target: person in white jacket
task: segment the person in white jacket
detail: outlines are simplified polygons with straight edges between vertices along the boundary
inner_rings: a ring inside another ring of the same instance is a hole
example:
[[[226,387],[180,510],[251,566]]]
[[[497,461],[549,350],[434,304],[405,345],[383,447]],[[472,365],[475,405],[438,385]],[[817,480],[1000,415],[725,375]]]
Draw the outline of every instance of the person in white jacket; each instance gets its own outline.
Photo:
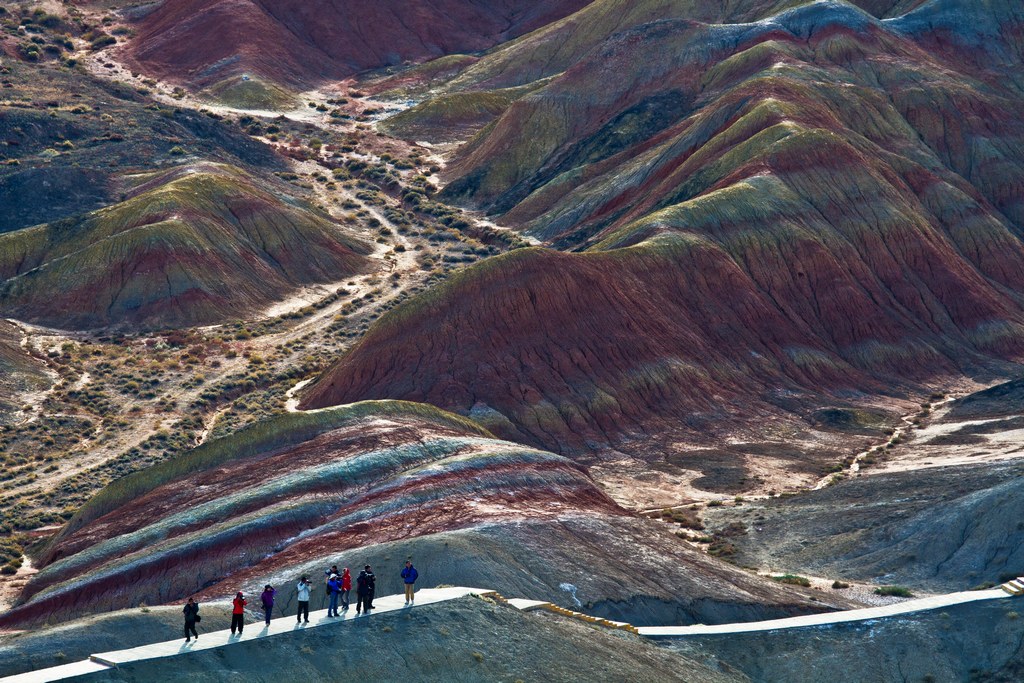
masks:
[[[309,623],[309,606],[310,594],[312,587],[308,580],[307,576],[302,576],[297,586],[297,598],[298,602],[297,623],[303,622],[304,616],[304,623]]]

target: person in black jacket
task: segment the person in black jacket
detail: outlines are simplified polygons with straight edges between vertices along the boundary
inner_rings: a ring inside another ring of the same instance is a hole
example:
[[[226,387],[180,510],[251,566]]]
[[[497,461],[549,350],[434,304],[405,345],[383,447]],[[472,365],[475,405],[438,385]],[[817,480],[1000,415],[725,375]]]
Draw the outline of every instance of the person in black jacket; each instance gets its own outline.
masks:
[[[372,603],[375,591],[375,576],[372,571],[370,565],[365,565],[364,569],[359,575],[357,579],[357,614],[364,610],[367,615],[373,608]]]
[[[199,609],[199,604],[195,602],[191,596],[183,609],[184,619],[184,633],[186,637],[186,642],[190,642],[193,635],[198,640],[198,634],[196,630],[196,623],[199,619],[198,613]]]

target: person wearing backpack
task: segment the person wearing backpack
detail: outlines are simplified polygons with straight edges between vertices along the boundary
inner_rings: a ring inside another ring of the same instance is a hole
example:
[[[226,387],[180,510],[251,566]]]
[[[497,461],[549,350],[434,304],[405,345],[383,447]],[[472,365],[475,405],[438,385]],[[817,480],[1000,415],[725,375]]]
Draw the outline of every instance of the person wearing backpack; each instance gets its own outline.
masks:
[[[237,630],[238,635],[241,635],[244,627],[244,609],[247,604],[247,600],[243,597],[243,593],[239,591],[233,601],[233,605],[231,627],[231,632],[233,636]]]
[[[330,598],[327,617],[339,617],[338,608],[338,602],[341,590],[341,585],[339,578],[336,574],[331,574],[328,580],[327,588],[330,594]]]
[[[274,596],[276,595],[276,591],[272,586],[268,584],[261,595],[261,601],[265,614],[265,622],[266,626],[270,626],[272,612],[274,603]]]
[[[372,608],[372,602],[375,590],[375,576],[372,571],[370,565],[365,565],[364,569],[357,578],[357,614],[363,612],[368,615]]]
[[[183,609],[184,619],[184,631],[186,638],[186,643],[190,642],[192,637],[199,638],[195,626],[201,619],[199,615],[199,604],[194,601],[194,598],[190,597],[189,598]]]
[[[331,575],[339,575],[339,571],[337,565],[332,565],[331,568],[324,571],[325,591],[324,596],[321,601],[321,609],[324,605],[324,601],[329,598],[330,592],[327,586]]]
[[[302,622],[304,615],[305,619],[305,623],[309,623],[309,608],[310,592],[312,588],[308,580],[307,576],[303,575],[297,585],[297,598],[298,604],[297,623]]]
[[[408,605],[414,602],[414,584],[418,577],[418,572],[413,565],[411,560],[407,560],[404,567],[401,571],[401,576],[405,585],[405,604]]]
[[[344,568],[343,573],[340,579],[341,585],[341,594],[342,610],[347,611],[351,605],[349,599],[352,583],[351,575],[349,568]]]

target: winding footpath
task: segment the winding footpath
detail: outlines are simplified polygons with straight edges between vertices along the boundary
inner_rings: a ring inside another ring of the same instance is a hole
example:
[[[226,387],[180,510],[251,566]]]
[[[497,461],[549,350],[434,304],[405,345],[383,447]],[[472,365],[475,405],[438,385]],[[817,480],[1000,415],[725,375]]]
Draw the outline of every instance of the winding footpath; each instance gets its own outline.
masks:
[[[417,592],[415,606],[406,605],[402,594],[377,598],[373,616],[357,616],[346,610],[339,618],[327,617],[326,610],[311,612],[309,624],[297,624],[291,615],[274,619],[269,626],[251,622],[240,636],[234,636],[227,630],[206,633],[189,644],[178,639],[116,651],[94,654],[87,660],[2,678],[0,683],[49,683],[109,670],[123,664],[184,655],[194,652],[209,650],[305,630],[334,626],[360,619],[372,619],[377,615],[408,610],[418,606],[440,603],[473,595],[488,597],[521,611],[546,610],[599,626],[626,631],[650,638],[663,638],[760,632],[809,627],[818,627],[897,616],[938,609],[971,602],[1024,596],[1024,576],[994,589],[962,592],[911,600],[885,606],[826,613],[764,621],[713,625],[639,627],[571,611],[548,602],[522,599],[507,599],[493,590],[462,587],[423,589]]]

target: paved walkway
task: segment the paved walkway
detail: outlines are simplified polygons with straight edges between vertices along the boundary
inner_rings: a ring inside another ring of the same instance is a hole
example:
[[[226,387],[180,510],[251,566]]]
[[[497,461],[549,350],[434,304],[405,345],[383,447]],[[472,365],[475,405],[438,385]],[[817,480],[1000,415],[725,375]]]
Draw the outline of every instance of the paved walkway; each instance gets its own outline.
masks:
[[[880,607],[857,609],[764,621],[713,625],[637,627],[637,632],[645,637],[658,638],[762,632],[784,629],[829,625],[869,620],[909,614],[978,601],[1011,597],[1009,593],[1000,588],[986,590],[968,591],[905,601]]]
[[[962,592],[905,601],[886,606],[834,612],[766,621],[713,625],[638,627],[570,611],[548,602],[522,599],[506,599],[489,589],[458,587],[419,590],[416,595],[416,606],[438,603],[473,595],[493,596],[502,602],[523,611],[545,609],[603,627],[627,630],[651,638],[662,638],[771,631],[785,629],[821,626],[883,618],[943,608],[971,602],[1024,595],[1024,579],[1018,579],[996,589]],[[374,617],[358,616],[351,609],[337,618],[327,617],[327,610],[311,611],[309,624],[297,624],[293,615],[274,619],[268,627],[261,622],[247,624],[241,636],[234,636],[227,630],[206,633],[186,644],[183,638],[126,649],[92,655],[88,660],[16,675],[0,679],[0,683],[49,683],[110,669],[121,664],[169,657],[311,629],[333,626],[348,621]],[[376,599],[373,615],[412,609],[404,603],[404,595],[390,595]]]
[[[354,606],[337,618],[327,617],[327,610],[311,611],[309,624],[298,625],[294,615],[272,619],[269,628],[262,621],[246,624],[241,636],[232,636],[230,630],[203,633],[199,624],[200,637],[187,644],[183,638],[116,651],[94,654],[88,660],[26,673],[0,679],[4,683],[48,683],[112,668],[120,664],[175,656],[199,651],[208,650],[299,631],[332,626],[357,619],[373,619],[374,615],[411,609],[405,605],[404,593],[376,598],[371,616],[356,616]],[[419,606],[452,600],[474,594],[488,594],[493,591],[476,588],[455,587],[438,589],[424,589],[417,591],[415,605]]]

